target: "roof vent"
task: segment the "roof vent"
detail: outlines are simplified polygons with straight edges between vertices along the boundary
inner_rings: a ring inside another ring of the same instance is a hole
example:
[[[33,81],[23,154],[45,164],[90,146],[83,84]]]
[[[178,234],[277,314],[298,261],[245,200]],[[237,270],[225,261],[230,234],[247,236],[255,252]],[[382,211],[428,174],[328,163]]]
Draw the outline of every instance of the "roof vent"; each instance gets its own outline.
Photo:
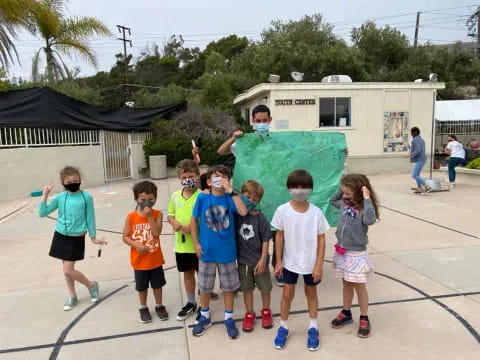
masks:
[[[278,83],[280,79],[280,76],[279,75],[271,74],[268,77],[268,81],[271,83]]]
[[[324,83],[351,83],[352,81],[352,79],[347,75],[330,75],[323,78],[322,78],[321,82]]]

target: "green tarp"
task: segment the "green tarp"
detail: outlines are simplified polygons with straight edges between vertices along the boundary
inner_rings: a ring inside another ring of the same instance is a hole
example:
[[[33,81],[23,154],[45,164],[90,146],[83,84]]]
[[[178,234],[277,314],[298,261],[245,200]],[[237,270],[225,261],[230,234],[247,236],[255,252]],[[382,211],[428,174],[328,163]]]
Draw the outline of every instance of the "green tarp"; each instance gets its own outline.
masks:
[[[265,192],[260,207],[270,222],[277,207],[291,199],[286,187],[287,177],[292,170],[299,169],[305,169],[312,174],[314,181],[314,188],[309,201],[320,207],[325,214],[331,226],[336,226],[338,214],[329,204],[329,200],[339,187],[339,183],[344,167],[346,141],[343,133],[331,132],[273,132],[265,135],[253,134],[247,134],[236,140],[236,161],[234,171],[234,188],[240,190],[242,182],[249,179],[256,180],[263,185]]]

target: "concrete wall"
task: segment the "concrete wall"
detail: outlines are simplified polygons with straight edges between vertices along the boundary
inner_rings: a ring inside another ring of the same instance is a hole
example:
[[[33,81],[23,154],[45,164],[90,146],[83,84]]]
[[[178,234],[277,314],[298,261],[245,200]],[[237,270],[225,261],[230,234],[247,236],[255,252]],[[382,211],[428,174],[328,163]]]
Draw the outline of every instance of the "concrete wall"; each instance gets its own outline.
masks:
[[[149,177],[149,173],[148,166],[145,154],[143,148],[143,144],[131,144],[132,157],[131,155],[133,173],[132,174],[132,178],[135,179],[145,178]]]
[[[52,191],[53,194],[64,190],[59,179],[59,172],[64,166],[69,165],[74,166],[79,168],[82,174],[82,187],[98,186],[105,183],[102,149],[100,145],[95,145],[91,146],[75,146],[53,147],[8,149],[0,149],[0,187],[2,190],[0,193],[0,200],[12,199],[22,197],[29,196],[32,191],[41,190],[51,180],[55,180],[55,187]]]
[[[376,156],[348,156],[346,160],[347,173],[361,173],[371,175],[375,174],[396,173],[408,173],[412,171],[413,165],[405,155],[393,154],[390,156],[384,156],[380,155]],[[430,165],[429,158],[423,168],[422,175],[429,174]]]

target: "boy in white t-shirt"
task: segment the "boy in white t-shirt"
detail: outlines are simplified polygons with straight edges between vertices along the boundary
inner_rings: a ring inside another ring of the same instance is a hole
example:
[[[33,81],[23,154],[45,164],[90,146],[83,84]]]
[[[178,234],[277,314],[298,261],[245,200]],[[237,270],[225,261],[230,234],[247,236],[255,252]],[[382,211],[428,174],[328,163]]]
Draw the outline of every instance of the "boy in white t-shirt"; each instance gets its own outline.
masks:
[[[320,342],[317,321],[318,298],[316,286],[320,283],[323,273],[323,267],[325,252],[325,232],[329,229],[329,225],[322,211],[316,206],[307,200],[313,188],[313,177],[305,170],[295,170],[289,174],[286,184],[292,200],[280,206],[276,211],[272,220],[272,226],[276,228],[276,257],[275,275],[283,277],[284,284],[281,302],[280,326],[274,341],[274,348],[283,349],[286,343],[289,331],[287,322],[295,292],[295,287],[299,275],[303,275],[310,320],[308,332],[307,348],[312,351],[319,350]]]

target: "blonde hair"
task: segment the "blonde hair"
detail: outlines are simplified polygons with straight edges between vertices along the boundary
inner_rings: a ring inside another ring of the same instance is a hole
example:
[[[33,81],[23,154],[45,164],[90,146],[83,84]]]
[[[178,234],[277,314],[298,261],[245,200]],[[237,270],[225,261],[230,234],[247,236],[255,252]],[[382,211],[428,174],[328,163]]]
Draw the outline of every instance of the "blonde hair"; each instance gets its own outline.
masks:
[[[60,172],[60,179],[63,184],[63,182],[65,177],[68,176],[74,175],[78,175],[79,179],[81,179],[81,175],[79,169],[75,167],[71,166],[65,166]]]
[[[257,195],[258,197],[258,201],[260,201],[263,196],[264,192],[263,186],[258,182],[254,180],[246,180],[242,185],[241,190],[241,194],[246,193],[250,195]]]
[[[198,164],[193,160],[189,159],[184,159],[186,160],[181,160],[176,166],[176,170],[179,177],[182,173],[188,172],[192,172],[196,174],[196,175],[200,175],[200,172]]]

